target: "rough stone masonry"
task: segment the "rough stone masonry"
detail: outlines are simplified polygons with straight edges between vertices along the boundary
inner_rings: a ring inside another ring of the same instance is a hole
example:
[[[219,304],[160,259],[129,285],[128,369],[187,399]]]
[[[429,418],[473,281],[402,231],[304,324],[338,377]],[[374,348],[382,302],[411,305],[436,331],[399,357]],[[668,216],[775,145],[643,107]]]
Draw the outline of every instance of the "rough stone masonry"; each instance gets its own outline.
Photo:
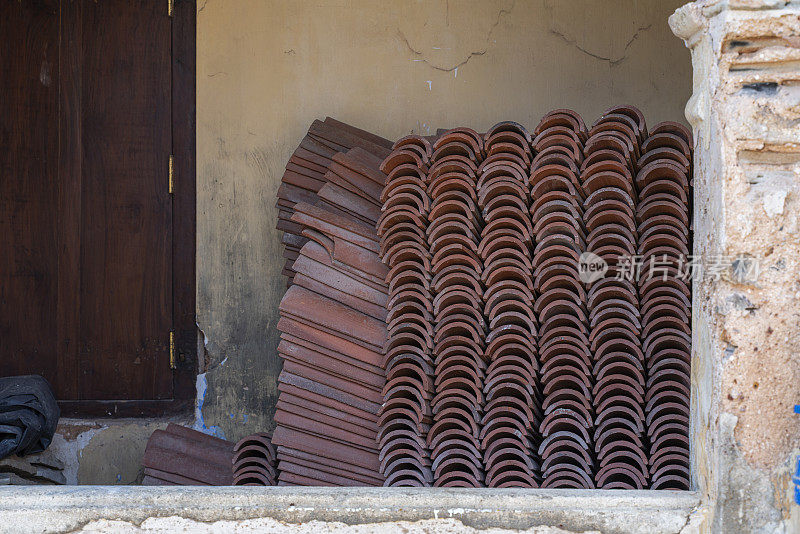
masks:
[[[695,478],[706,505],[706,528],[716,532],[781,532],[798,530],[798,509],[792,500],[791,474],[800,434],[800,416],[793,414],[793,405],[800,402],[800,250],[798,231],[800,168],[800,2],[771,0],[703,0],[681,7],[669,20],[673,30],[691,50],[694,75],[693,94],[685,110],[695,132],[695,255],[701,255],[705,272],[695,278],[693,331],[692,398]]]

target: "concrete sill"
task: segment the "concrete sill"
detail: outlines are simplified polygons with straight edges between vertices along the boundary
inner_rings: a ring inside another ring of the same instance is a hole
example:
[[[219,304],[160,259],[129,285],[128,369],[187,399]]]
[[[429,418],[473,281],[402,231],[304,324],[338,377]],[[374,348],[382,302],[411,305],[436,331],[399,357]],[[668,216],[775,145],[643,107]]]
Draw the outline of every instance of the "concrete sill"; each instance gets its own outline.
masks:
[[[198,521],[239,520],[267,517],[292,524],[316,520],[360,524],[454,518],[476,528],[500,527],[523,529],[541,525],[556,526],[572,531],[599,530],[604,532],[671,533],[680,531],[699,502],[698,493],[669,491],[437,489],[366,488],[287,488],[94,486],[26,487],[0,487],[0,532],[58,532],[76,529],[93,520],[116,519],[139,524],[147,518],[177,516]]]

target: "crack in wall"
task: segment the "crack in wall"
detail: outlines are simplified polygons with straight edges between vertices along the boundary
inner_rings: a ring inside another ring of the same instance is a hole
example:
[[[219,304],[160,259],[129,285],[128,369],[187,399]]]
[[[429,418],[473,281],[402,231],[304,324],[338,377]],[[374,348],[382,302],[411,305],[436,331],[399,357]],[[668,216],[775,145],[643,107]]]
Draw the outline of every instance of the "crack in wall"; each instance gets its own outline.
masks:
[[[499,24],[503,15],[509,15],[515,6],[516,1],[513,1],[508,9],[501,8],[498,12],[494,23],[488,31],[486,39],[486,47],[480,50],[472,52],[462,61],[455,65],[450,67],[441,66],[432,63],[425,57],[423,52],[414,48],[400,28],[396,29],[400,38],[414,55],[419,56],[421,61],[436,70],[444,72],[452,72],[467,64],[473,57],[485,55],[488,51],[491,41],[492,35],[495,29]],[[449,5],[448,3],[446,15],[448,19],[447,24],[449,27]]]
[[[607,57],[594,53],[587,49],[579,45],[575,39],[571,39],[561,32],[551,27],[550,28],[551,33],[559,37],[568,44],[570,44],[583,53],[595,59],[608,62],[611,66],[615,66],[627,59],[627,52],[634,42],[639,38],[640,34],[652,28],[652,24],[638,28],[634,34],[624,47],[622,55],[616,58]]]

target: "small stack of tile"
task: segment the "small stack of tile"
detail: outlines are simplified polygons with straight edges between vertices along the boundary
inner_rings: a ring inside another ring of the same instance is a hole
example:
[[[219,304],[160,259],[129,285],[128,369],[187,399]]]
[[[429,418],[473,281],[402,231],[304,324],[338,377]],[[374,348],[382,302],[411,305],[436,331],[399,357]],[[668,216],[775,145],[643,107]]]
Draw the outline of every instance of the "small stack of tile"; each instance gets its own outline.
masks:
[[[0,459],[0,486],[5,485],[63,485],[67,482],[63,471],[65,466],[50,449],[41,452],[27,455],[23,457],[15,455]]]
[[[387,383],[383,391],[383,402],[379,414],[380,472],[386,477],[385,485],[415,487],[432,485],[433,479],[427,436],[432,420],[430,401],[433,395],[434,362],[432,358],[433,310],[430,270],[431,257],[427,235],[430,204],[426,190],[426,177],[433,148],[428,139],[418,136],[408,136],[397,141],[391,154],[383,163],[381,169],[388,177],[381,199],[383,206],[377,228],[381,241],[381,258],[388,268],[387,281],[389,290],[388,339],[384,363]]]
[[[295,204],[302,202],[315,205],[319,202],[326,206],[337,205],[341,209],[350,212],[360,204],[353,204],[349,195],[343,193],[348,191],[361,198],[375,192],[361,187],[362,183],[350,184],[346,178],[347,172],[342,173],[336,172],[349,164],[337,160],[337,156],[343,158],[342,154],[356,147],[373,156],[383,160],[389,153],[393,143],[380,137],[326,116],[324,121],[314,120],[306,135],[288,161],[277,195],[278,220],[277,228],[283,231],[285,265],[282,273],[288,277],[287,285],[291,285],[294,272],[292,265],[299,255],[301,247],[309,240],[302,233],[302,225],[292,221]],[[356,152],[348,163],[362,165],[363,161]],[[362,213],[356,212],[353,216],[365,222]],[[371,209],[380,210],[379,203]],[[329,169],[335,170],[333,175],[328,174]],[[375,198],[380,198],[379,189]]]
[[[147,442],[143,460],[144,474],[142,485],[206,485],[223,486],[232,485],[233,481],[231,466],[234,453],[234,443],[205,434],[195,430],[170,423],[165,430],[155,430]]]
[[[233,485],[240,486],[275,486],[278,478],[277,471],[277,458],[275,449],[271,442],[271,433],[257,433],[243,438],[234,446],[234,455],[232,461]]]
[[[636,176],[636,187],[639,197],[636,214],[640,239],[638,251],[641,258],[642,275],[639,286],[642,320],[642,347],[647,370],[645,405],[647,435],[650,444],[648,460],[652,489],[688,489],[690,482],[689,459],[689,417],[691,346],[691,284],[686,259],[691,252],[691,217],[692,135],[683,125],[672,122],[662,122],[654,127],[644,142]]]
[[[482,281],[486,289],[483,298],[483,309],[488,327],[486,358],[489,363],[484,382],[485,411],[480,435],[487,487],[538,487],[540,475],[535,453],[539,441],[538,425],[541,420],[538,378],[537,320],[533,311],[534,296],[532,256],[533,230],[529,213],[530,205],[529,175],[532,160],[531,135],[522,125],[512,122],[500,122],[488,130],[484,137],[486,156],[478,170],[478,205],[484,215],[485,222],[478,251],[483,263]]]

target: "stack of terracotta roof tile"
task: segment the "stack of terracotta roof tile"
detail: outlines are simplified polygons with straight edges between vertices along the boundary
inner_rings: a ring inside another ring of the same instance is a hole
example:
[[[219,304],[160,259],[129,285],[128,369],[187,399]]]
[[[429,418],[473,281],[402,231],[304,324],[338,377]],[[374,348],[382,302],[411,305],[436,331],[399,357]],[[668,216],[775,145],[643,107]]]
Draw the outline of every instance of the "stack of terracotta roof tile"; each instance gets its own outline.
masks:
[[[387,269],[380,261],[376,228],[385,176],[380,170],[381,159],[360,147],[367,144],[362,140],[360,146],[333,155],[315,202],[295,202],[290,220],[297,235],[306,239],[292,266],[294,277],[280,305],[279,329],[282,336],[277,350],[285,362],[279,378],[279,397],[275,419],[277,425],[272,440],[277,452],[279,485],[382,485],[384,478],[379,471],[377,439],[378,415],[385,378],[382,367],[388,302]],[[340,138],[332,149],[344,150],[355,143],[349,133],[350,137]]]
[[[234,453],[234,444],[230,442],[187,428],[170,423],[165,430],[155,430],[148,441],[143,459],[144,473],[143,485],[232,485],[233,481],[231,466]]]
[[[292,220],[295,204],[302,202],[314,205],[319,202],[352,213],[353,208],[364,208],[374,215],[381,206],[372,201],[379,198],[380,191],[374,196],[367,198],[367,207],[359,202],[353,203],[353,196],[364,198],[365,194],[374,193],[375,188],[364,182],[351,183],[346,179],[350,174],[347,170],[351,161],[340,161],[350,149],[357,148],[380,159],[388,156],[392,142],[328,117],[323,121],[314,121],[304,138],[289,160],[277,194],[278,222],[276,227],[284,232],[282,240],[285,247],[284,256],[286,260],[283,272],[288,278],[289,286],[294,274],[292,266],[307,238],[302,235],[302,226]],[[366,222],[361,211],[357,211],[353,216]]]
[[[284,368],[279,377],[279,399],[275,416],[277,426],[273,438],[279,461],[279,481],[283,484],[312,485],[377,485],[383,480],[378,473],[376,442],[378,410],[384,378],[380,368],[385,332],[385,323],[343,303],[294,284],[286,293],[280,305],[281,318],[278,326],[282,333],[278,351],[284,359]],[[318,249],[318,242],[305,244],[300,256],[306,256],[307,249]]]
[[[382,196],[383,206],[377,229],[381,239],[381,258],[389,270],[386,280],[389,288],[388,340],[384,364],[386,379],[379,421],[380,427],[379,440],[381,468],[387,486],[429,486],[433,481],[427,437],[431,422],[431,401],[433,394],[434,369],[432,355],[433,341],[433,301],[431,293],[431,259],[427,235],[430,204],[425,182],[432,152],[431,144],[427,139],[411,135],[396,142],[392,153],[383,163],[381,169],[388,176]]]
[[[274,486],[277,482],[277,458],[275,449],[271,442],[271,434],[265,433],[259,433],[244,437],[234,447],[234,455],[232,461],[233,485],[240,486]]]
[[[433,423],[428,435],[435,486],[458,487],[482,487],[485,479],[480,442],[480,428],[484,403],[483,384],[485,373],[485,321],[483,315],[483,285],[481,279],[483,264],[478,252],[483,222],[478,205],[477,191],[478,169],[484,158],[483,137],[467,127],[447,131],[434,143],[427,183],[427,191],[431,201],[427,234],[431,257],[431,285],[434,296],[433,302],[434,322],[432,340],[435,357],[435,395],[432,401]]]
[[[530,182],[532,202],[531,215],[534,222],[535,244],[533,260],[535,288],[537,296],[534,308],[540,325],[539,336],[543,419],[540,426],[542,441],[539,447],[543,482],[541,487],[556,488],[592,488],[594,464],[591,433],[593,419],[591,394],[592,382],[591,356],[588,337],[587,296],[579,277],[579,259],[586,246],[583,206],[585,195],[580,179],[579,167],[583,159],[583,147],[586,140],[586,130],[582,119],[571,110],[557,110],[545,115],[536,129],[533,144],[535,154]]]
[[[486,158],[480,166],[477,187],[478,204],[485,222],[478,251],[483,264],[482,280],[485,290],[483,297],[483,311],[488,324],[485,354],[489,364],[483,386],[485,404],[480,437],[486,475],[485,482],[488,487],[538,487],[539,471],[536,450],[540,441],[538,425],[541,421],[538,381],[537,322],[533,309],[534,295],[531,253],[534,236],[531,223],[529,178],[532,156],[530,135],[523,126],[512,122],[502,122],[491,128],[484,136]]]
[[[279,352],[284,359],[272,452],[254,443],[240,447],[238,483],[261,484],[500,487],[688,489],[688,422],[691,292],[678,267],[690,251],[691,139],[687,130],[676,123],[662,123],[648,134],[643,115],[634,107],[610,108],[589,130],[573,110],[555,110],[544,117],[531,135],[519,123],[500,122],[483,135],[464,127],[443,131],[432,137],[408,136],[389,149],[379,138],[335,124],[313,128],[292,163],[288,191],[298,193],[300,159],[318,142],[329,151],[320,179],[282,208],[299,247],[291,252],[293,282],[281,304]],[[588,265],[608,265],[607,273],[581,269]],[[331,142],[334,130],[348,139]]]
[[[644,425],[643,403],[645,382],[644,360],[640,343],[641,329],[636,279],[630,269],[631,260],[637,253],[638,234],[635,221],[637,197],[633,179],[641,145],[647,134],[644,118],[636,108],[624,106],[608,110],[593,126],[585,146],[581,178],[586,196],[584,203],[584,220],[588,234],[587,250],[604,261],[609,268],[603,277],[589,281],[588,300],[590,332],[589,339],[594,369],[593,399],[595,414],[593,438],[599,468],[594,476],[596,488],[642,489],[647,486],[648,475]]]
[[[691,247],[691,133],[679,123],[665,122],[657,125],[650,133],[643,145],[636,182],[639,199],[636,215],[639,234],[639,253],[641,257],[640,293],[642,320],[642,344],[647,370],[645,405],[647,433],[650,443],[649,456],[651,487],[655,489],[689,489],[689,412],[691,333],[690,329],[691,307],[691,286],[684,269]]]

